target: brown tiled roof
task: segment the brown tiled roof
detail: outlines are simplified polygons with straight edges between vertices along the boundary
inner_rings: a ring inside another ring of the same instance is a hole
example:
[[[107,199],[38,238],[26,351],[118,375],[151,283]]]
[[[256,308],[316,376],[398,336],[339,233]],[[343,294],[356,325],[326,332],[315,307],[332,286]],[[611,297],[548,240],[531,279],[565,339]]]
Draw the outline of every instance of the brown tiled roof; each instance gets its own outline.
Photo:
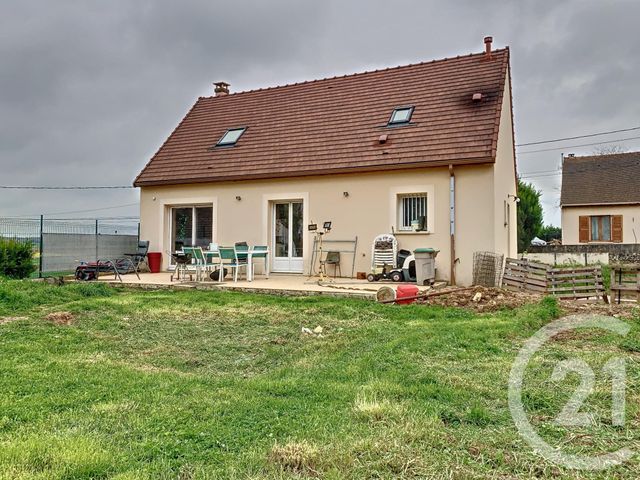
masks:
[[[565,157],[563,164],[561,202],[562,206],[580,205],[640,203],[640,151],[627,153],[576,157]]]
[[[214,97],[201,97],[135,180],[136,186],[299,176],[345,172],[409,168],[453,164],[489,163],[495,160],[501,105],[509,59],[509,49],[493,50],[492,59],[486,60],[482,53],[351,75]],[[399,106],[415,106],[410,125],[387,128],[387,123],[394,108]],[[248,128],[234,147],[212,148],[227,129],[244,126]],[[483,93],[481,102],[472,102],[472,94]],[[383,145],[378,140],[383,133],[389,136]]]

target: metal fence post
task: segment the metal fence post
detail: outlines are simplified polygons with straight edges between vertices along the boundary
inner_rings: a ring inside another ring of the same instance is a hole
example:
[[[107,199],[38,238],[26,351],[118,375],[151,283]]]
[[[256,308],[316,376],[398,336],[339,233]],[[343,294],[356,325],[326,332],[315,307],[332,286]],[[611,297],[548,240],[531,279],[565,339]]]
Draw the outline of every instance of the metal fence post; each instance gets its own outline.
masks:
[[[38,277],[42,279],[43,269],[43,258],[44,254],[43,247],[43,231],[44,219],[44,215],[40,215],[40,221],[39,244],[39,258]]]
[[[99,243],[98,236],[99,228],[98,219],[96,219],[95,222],[95,261],[98,262],[99,252]]]

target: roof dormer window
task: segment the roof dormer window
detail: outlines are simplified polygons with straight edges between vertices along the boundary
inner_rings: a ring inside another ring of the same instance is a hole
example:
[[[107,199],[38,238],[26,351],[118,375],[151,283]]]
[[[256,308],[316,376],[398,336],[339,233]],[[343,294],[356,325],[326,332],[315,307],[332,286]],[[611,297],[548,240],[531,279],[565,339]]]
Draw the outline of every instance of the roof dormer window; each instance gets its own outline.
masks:
[[[388,123],[388,125],[398,125],[405,124],[409,123],[413,112],[414,108],[413,106],[407,106],[405,107],[399,107],[394,110]]]
[[[224,135],[220,139],[216,145],[217,146],[234,146],[237,142],[246,129],[246,127],[242,127],[240,128],[230,129],[226,131]]]

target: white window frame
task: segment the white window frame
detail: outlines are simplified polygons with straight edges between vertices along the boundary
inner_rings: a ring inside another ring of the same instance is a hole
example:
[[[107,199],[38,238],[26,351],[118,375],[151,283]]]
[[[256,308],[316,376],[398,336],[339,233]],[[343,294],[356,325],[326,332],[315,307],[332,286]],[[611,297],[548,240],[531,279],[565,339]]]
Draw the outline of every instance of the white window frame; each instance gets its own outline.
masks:
[[[169,243],[170,249],[172,252],[174,247],[173,242],[173,209],[192,209],[191,217],[192,216],[191,238],[192,244],[194,247],[197,236],[197,208],[211,208],[212,212],[212,218],[211,222],[212,234],[211,243],[214,243],[215,234],[214,233],[216,225],[214,223],[215,212],[212,204],[206,203],[202,204],[183,204],[185,205],[178,204],[169,206],[169,217],[168,221],[169,229]]]
[[[405,219],[423,215],[428,223],[427,213],[428,197],[426,193],[418,192],[420,193],[415,193],[397,194],[397,207],[398,211],[397,216],[397,227],[398,231],[414,231],[410,221],[408,225],[405,224]],[[406,212],[407,206],[409,209],[409,213]],[[424,205],[420,204],[424,201]]]
[[[390,187],[390,223],[394,228],[398,234],[431,234],[435,232],[435,189],[433,184],[426,184],[422,185],[413,185]],[[425,231],[417,232],[410,228],[402,229],[402,199],[408,196],[426,196],[426,220]]]
[[[175,268],[175,265],[171,265],[170,258],[167,254],[173,249],[172,240],[172,208],[183,206],[206,206],[211,205],[213,210],[212,223],[213,228],[212,235],[212,243],[218,243],[218,205],[218,196],[172,197],[163,198],[158,194],[157,201],[155,195],[152,199],[152,202],[157,203],[157,224],[161,226],[161,239],[157,249],[163,253],[163,265],[169,265],[169,269]]]

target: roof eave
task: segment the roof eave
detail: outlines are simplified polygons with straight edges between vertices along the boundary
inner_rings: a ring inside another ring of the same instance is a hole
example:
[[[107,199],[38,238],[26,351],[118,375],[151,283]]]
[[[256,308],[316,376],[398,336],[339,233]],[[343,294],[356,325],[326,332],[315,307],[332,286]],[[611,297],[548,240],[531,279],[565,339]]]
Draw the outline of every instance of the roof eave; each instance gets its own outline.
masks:
[[[629,202],[602,202],[580,203],[560,204],[561,208],[570,207],[582,207],[605,206],[627,206],[640,205],[640,201],[633,201]]]
[[[222,177],[199,177],[176,180],[141,180],[137,179],[134,183],[135,187],[161,186],[206,183],[219,183],[248,180],[262,180],[305,177],[313,176],[360,173],[367,173],[400,170],[407,170],[419,168],[433,168],[451,165],[459,166],[480,165],[492,164],[495,163],[495,155],[488,157],[484,157],[461,160],[446,160],[414,162],[397,165],[376,165],[368,167],[343,167],[330,169],[291,171],[279,173],[273,173],[246,175],[247,174]]]

